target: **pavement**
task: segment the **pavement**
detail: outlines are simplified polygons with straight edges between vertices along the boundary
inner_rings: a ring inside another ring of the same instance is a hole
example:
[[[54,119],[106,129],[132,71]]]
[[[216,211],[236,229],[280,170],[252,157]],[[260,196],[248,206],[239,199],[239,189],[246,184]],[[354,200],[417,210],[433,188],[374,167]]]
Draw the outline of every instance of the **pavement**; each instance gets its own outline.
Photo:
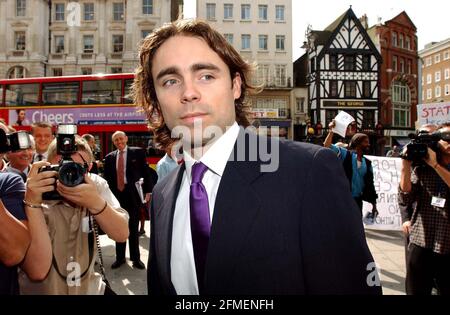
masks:
[[[366,230],[366,236],[367,242],[379,270],[380,278],[384,295],[405,295],[405,255],[404,238],[402,232],[390,231]],[[112,271],[111,266],[115,259],[115,243],[104,234],[100,239],[107,278],[115,292],[120,295],[143,295],[147,294],[147,270],[141,270],[132,268],[132,264],[129,260],[128,245],[126,254],[127,263]],[[149,221],[146,221],[145,228],[146,234],[140,237],[140,245],[141,259],[147,267],[150,230],[150,226]]]

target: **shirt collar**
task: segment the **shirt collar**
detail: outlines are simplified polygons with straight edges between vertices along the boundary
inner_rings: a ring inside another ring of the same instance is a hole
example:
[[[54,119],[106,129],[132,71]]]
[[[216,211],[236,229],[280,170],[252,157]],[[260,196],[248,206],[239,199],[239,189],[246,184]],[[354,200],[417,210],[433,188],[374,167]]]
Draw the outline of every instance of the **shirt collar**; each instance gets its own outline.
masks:
[[[232,152],[237,138],[239,133],[239,126],[235,121],[234,124],[229,128],[226,131],[220,138],[215,141],[204,155],[200,158],[200,162],[201,162],[207,166],[209,170],[222,177],[225,168],[229,158]],[[193,158],[187,151],[183,151],[184,160],[187,174],[189,182],[191,181],[191,169],[194,164],[198,161]]]

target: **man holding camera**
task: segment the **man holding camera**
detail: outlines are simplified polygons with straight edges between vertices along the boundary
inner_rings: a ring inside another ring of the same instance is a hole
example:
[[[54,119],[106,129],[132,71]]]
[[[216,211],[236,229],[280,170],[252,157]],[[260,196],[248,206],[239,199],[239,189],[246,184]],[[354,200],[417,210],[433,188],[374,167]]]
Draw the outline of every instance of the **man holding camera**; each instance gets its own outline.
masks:
[[[94,271],[94,264],[97,251],[97,246],[93,230],[94,218],[102,230],[111,238],[117,241],[122,242],[128,238],[127,220],[128,216],[110,190],[105,180],[94,174],[87,174],[93,158],[89,145],[80,137],[72,135],[74,144],[61,146],[59,138],[51,143],[48,150],[48,162],[42,161],[33,164],[27,181],[25,197],[23,201],[28,218],[32,241],[24,261],[24,266],[28,268],[28,277],[21,277],[21,292],[25,294],[104,294],[107,288],[100,275]],[[74,172],[68,175],[64,170],[84,169],[83,173]],[[59,163],[59,167],[51,166],[49,162]],[[82,179],[81,184],[75,185],[79,181],[80,175]],[[55,188],[60,197],[56,199]],[[62,139],[71,142],[70,137]],[[49,197],[51,192],[51,200],[44,200]],[[62,153],[64,148],[64,154],[61,158]]]
[[[424,164],[414,160],[413,151],[417,152],[411,145],[407,145],[402,155],[402,168],[399,191],[399,204],[401,208],[410,206],[417,202],[416,207],[412,209],[410,224],[406,221],[403,228],[409,230],[410,242],[408,248],[407,261],[406,292],[410,295],[430,295],[434,285],[438,289],[438,293],[444,295],[450,295],[450,213],[449,200],[450,174],[449,170],[450,162],[450,122],[440,126],[435,136],[440,138],[434,150],[427,148],[428,154],[423,158]]]

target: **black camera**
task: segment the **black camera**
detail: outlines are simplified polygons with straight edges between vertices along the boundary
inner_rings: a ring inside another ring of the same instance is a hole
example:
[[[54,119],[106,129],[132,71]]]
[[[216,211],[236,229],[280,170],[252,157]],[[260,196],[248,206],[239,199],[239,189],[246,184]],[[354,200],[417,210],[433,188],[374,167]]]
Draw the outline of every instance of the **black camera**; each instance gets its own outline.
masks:
[[[24,131],[20,131],[12,133],[7,135],[4,130],[0,128],[0,153],[14,152],[31,148],[32,144],[30,137],[28,133]]]
[[[75,137],[77,130],[76,125],[68,124],[59,125],[56,139],[57,143],[57,154],[62,156],[61,161],[56,165],[45,166],[40,169],[39,172],[50,171],[57,171],[57,178],[64,186],[74,187],[84,182],[84,176],[88,169],[88,164],[85,162],[83,166],[73,161],[71,157],[73,154],[77,152],[77,147]],[[56,190],[56,183],[55,185],[55,190],[50,192],[43,193],[43,200],[58,200],[62,198]]]
[[[450,134],[438,132],[430,133],[426,131],[421,131],[417,134],[410,134],[409,136],[411,140],[406,146],[406,151],[400,155],[403,158],[415,162],[421,162],[427,156],[428,152],[428,148],[430,148],[437,153],[439,153],[438,143],[441,139],[448,140]]]

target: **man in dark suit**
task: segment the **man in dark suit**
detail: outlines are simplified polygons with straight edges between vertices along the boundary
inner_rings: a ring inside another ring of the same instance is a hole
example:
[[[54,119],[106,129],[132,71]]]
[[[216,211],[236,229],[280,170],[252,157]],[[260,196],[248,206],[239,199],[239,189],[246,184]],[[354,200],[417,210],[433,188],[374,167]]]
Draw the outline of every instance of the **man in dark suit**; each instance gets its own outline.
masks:
[[[134,88],[135,102],[142,105],[153,128],[156,142],[165,148],[178,139],[182,140],[184,162],[157,184],[153,192],[151,215],[151,231],[148,276],[148,289],[150,294],[381,294],[378,275],[365,239],[362,223],[351,196],[345,175],[335,155],[331,150],[308,144],[295,143],[261,136],[242,128],[249,125],[244,102],[245,93],[253,90],[249,76],[252,69],[220,34],[204,22],[185,20],[166,25],[156,30],[143,41],[140,51],[141,64],[137,69]]]
[[[108,183],[112,191],[119,201],[121,205],[129,214],[129,242],[130,258],[133,263],[133,267],[144,270],[145,266],[140,259],[138,227],[139,221],[139,210],[142,205],[142,202],[135,184],[140,178],[144,178],[144,183],[142,187],[146,202],[150,201],[150,193],[152,189],[151,181],[149,175],[148,165],[145,158],[145,151],[140,148],[127,146],[128,138],[124,132],[120,131],[116,131],[112,136],[112,140],[117,150],[110,153],[105,157],[105,161],[104,176]],[[110,266],[114,269],[119,267],[125,263],[125,257],[126,243],[116,243],[116,261]]]

